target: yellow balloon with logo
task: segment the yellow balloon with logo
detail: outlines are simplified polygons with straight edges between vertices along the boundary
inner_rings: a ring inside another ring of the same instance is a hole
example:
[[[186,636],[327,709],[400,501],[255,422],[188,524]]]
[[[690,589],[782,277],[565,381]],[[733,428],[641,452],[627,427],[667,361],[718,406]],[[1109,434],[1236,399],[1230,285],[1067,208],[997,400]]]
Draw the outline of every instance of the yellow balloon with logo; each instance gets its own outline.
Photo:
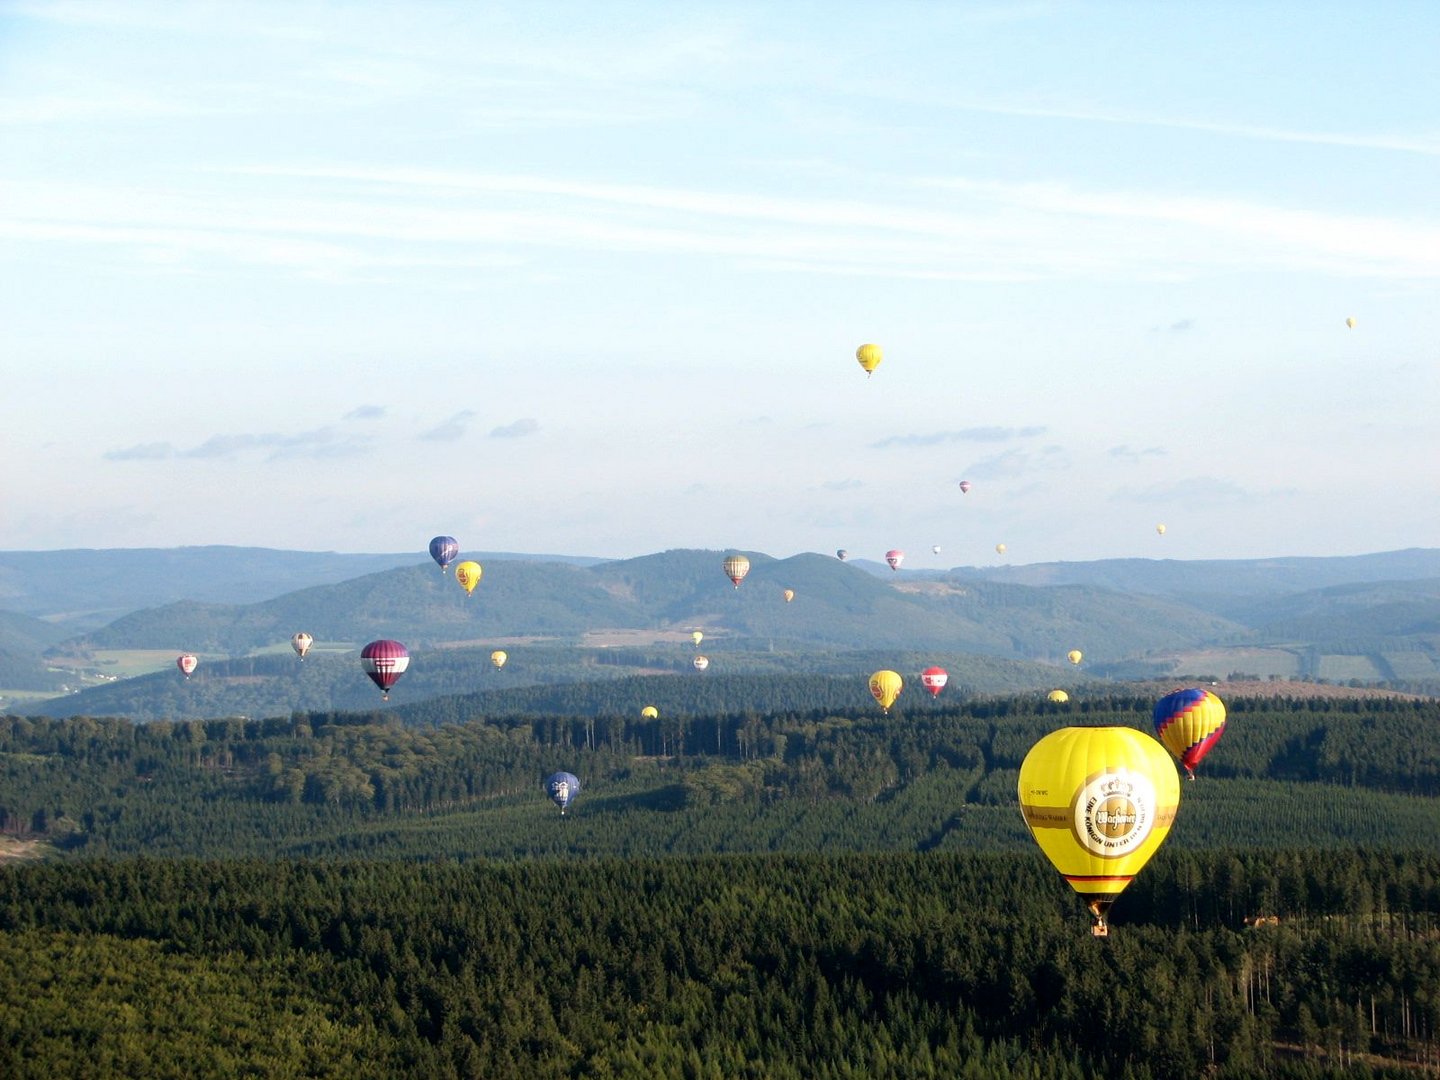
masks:
[[[1080,664],[1083,658],[1083,653],[1079,650],[1070,650],[1067,654],[1067,658],[1070,663],[1074,665]]]
[[[458,564],[455,569],[456,579],[465,590],[467,595],[471,594],[480,581],[484,570],[479,563],[471,560],[467,560]]]
[[[657,719],[659,715],[658,710],[654,705],[642,707],[641,714],[642,719]]]
[[[503,667],[508,659],[508,654],[503,650],[495,650],[490,654],[490,659],[495,668],[499,669]]]
[[[872,695],[881,706],[883,711],[888,714],[888,710],[894,703],[903,689],[903,679],[896,671],[886,669],[875,672],[869,679],[869,689]]]
[[[1107,915],[1113,902],[1154,854],[1169,833],[1178,808],[1180,787],[1176,769],[1167,751],[1152,737],[1129,727],[1066,727],[1046,735],[1031,748],[1020,767],[1018,789],[1021,812],[1034,840],[1085,903],[1093,918],[1092,934],[1108,935]]]
[[[860,365],[866,372],[868,377],[883,360],[883,350],[878,344],[866,343],[858,347],[856,351],[856,358]]]

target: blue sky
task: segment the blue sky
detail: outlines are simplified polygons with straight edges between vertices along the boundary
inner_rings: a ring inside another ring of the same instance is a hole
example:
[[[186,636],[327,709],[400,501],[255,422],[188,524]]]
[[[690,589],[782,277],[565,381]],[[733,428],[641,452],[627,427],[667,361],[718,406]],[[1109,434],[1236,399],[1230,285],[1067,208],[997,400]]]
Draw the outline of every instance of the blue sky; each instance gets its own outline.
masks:
[[[991,564],[1002,541],[1012,562],[1121,556],[1211,558],[1344,554],[1440,544],[1440,82],[1435,5],[1222,4],[102,3],[0,3],[0,312],[5,382],[0,549],[238,544],[319,550],[421,552],[432,534],[453,533],[465,548],[628,556],[675,547],[911,554],[909,565]],[[853,350],[872,340],[887,358],[867,380]]]

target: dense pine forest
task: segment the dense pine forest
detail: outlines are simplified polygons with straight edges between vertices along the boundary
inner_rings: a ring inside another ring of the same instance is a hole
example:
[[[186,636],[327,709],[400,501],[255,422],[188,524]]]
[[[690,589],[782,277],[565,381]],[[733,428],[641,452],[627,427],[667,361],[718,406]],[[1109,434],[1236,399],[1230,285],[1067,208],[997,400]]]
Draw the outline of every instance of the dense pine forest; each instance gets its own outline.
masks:
[[[464,698],[433,704],[422,717],[382,712],[140,724],[120,719],[0,719],[0,825],[13,852],[0,877],[0,1075],[582,1077],[1300,1077],[1440,1075],[1440,751],[1426,736],[1440,721],[1440,702],[1396,699],[1236,699],[1224,739],[1185,790],[1171,839],[1114,907],[1110,939],[1092,939],[1080,901],[1031,844],[1015,804],[1018,764],[1039,736],[1066,724],[1149,726],[1150,697],[1105,696],[1057,706],[1031,697],[913,704],[907,713],[807,707],[799,690],[794,707],[755,713],[462,713]],[[582,777],[583,793],[563,818],[541,791],[540,778],[559,768]]]

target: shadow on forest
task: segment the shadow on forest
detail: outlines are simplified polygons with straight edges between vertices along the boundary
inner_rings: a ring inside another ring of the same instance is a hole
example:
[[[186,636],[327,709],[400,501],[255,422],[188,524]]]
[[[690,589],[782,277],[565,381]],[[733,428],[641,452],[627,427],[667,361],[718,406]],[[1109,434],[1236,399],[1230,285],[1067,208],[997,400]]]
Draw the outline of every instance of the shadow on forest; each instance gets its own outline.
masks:
[[[686,809],[686,795],[684,786],[680,784],[670,784],[662,787],[632,794],[607,796],[586,800],[585,809],[589,814],[644,810],[660,812],[674,812]]]

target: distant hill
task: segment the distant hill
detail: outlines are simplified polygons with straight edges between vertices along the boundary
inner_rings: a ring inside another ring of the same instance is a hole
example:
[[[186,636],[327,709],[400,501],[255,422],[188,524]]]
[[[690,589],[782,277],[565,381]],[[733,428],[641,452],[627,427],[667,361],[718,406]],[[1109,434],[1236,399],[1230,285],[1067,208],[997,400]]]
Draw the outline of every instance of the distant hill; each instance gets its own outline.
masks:
[[[471,597],[430,561],[405,555],[405,563],[238,604],[193,595],[133,611],[89,632],[54,642],[65,626],[17,615],[0,625],[13,647],[11,688],[56,688],[55,666],[69,666],[72,687],[85,668],[108,683],[36,708],[114,715],[225,715],[368,707],[368,684],[355,685],[354,654],[367,639],[397,637],[420,657],[404,685],[416,697],[473,692],[473,672],[428,667],[429,658],[476,652],[467,662],[484,671],[490,648],[506,646],[518,671],[524,657],[539,660],[532,683],[581,683],[625,675],[687,670],[691,630],[704,631],[703,652],[735,657],[734,672],[820,671],[831,656],[930,656],[942,663],[1036,662],[1044,677],[996,680],[994,690],[1024,689],[1066,676],[1103,679],[1240,678],[1316,679],[1422,690],[1440,689],[1440,576],[1333,582],[1367,573],[1415,574],[1440,561],[1440,551],[1414,551],[1335,559],[1292,559],[1193,563],[1134,560],[938,572],[869,572],[860,562],[807,553],[782,559],[750,551],[751,571],[738,590],[721,573],[723,551],[685,549],[614,561],[553,557],[483,557],[484,578]],[[247,580],[246,565],[305,565],[312,554],[217,548],[181,550],[215,577]],[[202,673],[182,696],[171,671],[146,679],[115,679],[161,661],[138,650],[202,655]],[[339,653],[350,657],[324,685],[316,673],[297,699],[289,637],[301,629],[316,637],[308,672],[317,672]],[[36,581],[30,595],[59,595],[58,586]],[[1078,670],[1063,661],[1071,648],[1084,653]]]
[[[1231,598],[1262,597],[1367,582],[1420,580],[1440,578],[1440,549],[1407,549],[1398,551],[1352,556],[1222,560],[1183,560],[1112,559],[1083,562],[1055,562],[975,568],[962,566],[948,571],[921,573],[1035,586],[1087,585],[1125,592],[1167,595],[1219,611]]]
[[[95,628],[129,612],[182,600],[234,604],[249,604],[319,584],[339,582],[384,569],[425,564],[436,570],[425,551],[390,554],[351,554],[224,546],[200,546],[163,549],[88,549],[0,552],[0,608],[64,623],[74,630]],[[496,560],[519,557],[534,560],[592,563],[597,559],[568,556],[517,556],[507,553],[486,553],[480,557],[465,551],[461,558],[475,557]]]

